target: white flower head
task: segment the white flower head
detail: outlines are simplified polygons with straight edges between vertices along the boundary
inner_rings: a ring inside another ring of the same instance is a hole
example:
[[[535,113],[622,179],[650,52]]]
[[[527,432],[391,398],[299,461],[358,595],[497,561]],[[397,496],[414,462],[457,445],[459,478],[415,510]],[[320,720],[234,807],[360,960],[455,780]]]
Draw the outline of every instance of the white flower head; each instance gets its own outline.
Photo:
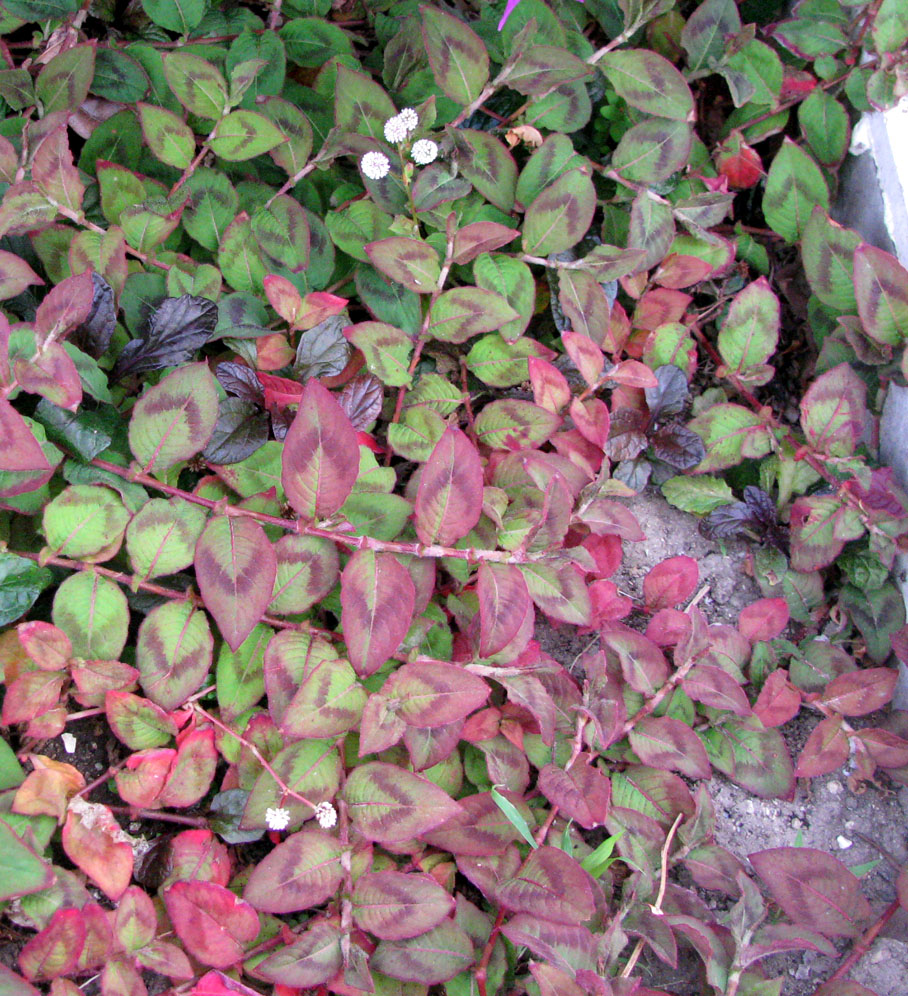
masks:
[[[408,133],[412,131],[417,127],[419,119],[416,111],[412,108],[407,107],[401,110],[397,116],[398,120],[403,123]]]
[[[398,144],[406,139],[409,130],[399,114],[387,120],[384,125],[384,137],[389,143]]]
[[[267,808],[265,816],[266,825],[269,829],[277,831],[283,830],[289,825],[290,819],[290,814],[289,810],[282,808]]]
[[[337,822],[337,813],[333,806],[330,802],[320,802],[315,809],[315,816],[319,824],[322,829],[329,829],[335,826]]]
[[[390,171],[390,161],[383,153],[375,151],[370,151],[363,156],[360,162],[362,170],[366,177],[375,180],[383,179]]]
[[[414,143],[411,152],[412,159],[419,165],[426,165],[432,162],[437,158],[438,152],[438,147],[435,142],[427,139],[420,139]]]

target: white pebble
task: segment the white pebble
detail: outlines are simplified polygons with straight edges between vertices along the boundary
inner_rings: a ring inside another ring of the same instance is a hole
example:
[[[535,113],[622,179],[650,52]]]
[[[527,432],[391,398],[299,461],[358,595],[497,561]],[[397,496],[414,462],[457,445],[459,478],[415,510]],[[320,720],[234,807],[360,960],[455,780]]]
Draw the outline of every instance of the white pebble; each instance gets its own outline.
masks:
[[[63,732],[61,735],[61,740],[65,751],[70,754],[74,753],[76,748],[77,740],[76,736],[67,732]]]
[[[849,839],[839,834],[836,839],[839,849],[843,850],[851,847],[853,842]]]

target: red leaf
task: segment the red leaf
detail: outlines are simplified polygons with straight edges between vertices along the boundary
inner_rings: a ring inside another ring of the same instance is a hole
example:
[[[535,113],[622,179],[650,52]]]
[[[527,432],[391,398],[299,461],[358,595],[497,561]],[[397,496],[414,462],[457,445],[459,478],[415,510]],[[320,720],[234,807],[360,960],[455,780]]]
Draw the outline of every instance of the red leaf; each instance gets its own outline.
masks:
[[[516,876],[502,883],[496,891],[496,898],[505,909],[519,912],[544,913],[547,920],[559,923],[575,924],[591,918],[596,908],[589,877],[576,860],[557,847],[541,846],[532,852]]]
[[[691,728],[681,721],[667,717],[648,716],[638,722],[629,733],[629,740],[632,748],[644,764],[663,770],[677,771],[691,778],[709,778],[711,769],[708,756],[701,741]]]
[[[571,390],[564,375],[557,367],[545,360],[535,356],[531,356],[527,359],[530,379],[534,397],[534,403],[556,415],[566,405],[571,401]]]
[[[596,383],[604,368],[604,356],[600,348],[588,336],[576,332],[566,331],[561,334],[568,355],[580,372],[587,384],[591,386]]]
[[[813,777],[829,773],[838,769],[847,761],[849,754],[849,739],[843,731],[841,717],[827,717],[820,722],[810,735],[798,759],[795,772],[796,777]]]
[[[37,345],[42,346],[50,339],[57,341],[63,340],[68,332],[85,321],[91,312],[94,295],[92,275],[90,271],[85,271],[75,276],[67,277],[50,290],[37,309],[35,315],[35,334]]]
[[[650,620],[645,631],[646,636],[660,647],[673,646],[690,634],[691,627],[690,616],[683,611],[673,608],[665,608],[657,611]]]
[[[483,561],[479,567],[477,584],[480,618],[480,654],[484,657],[491,657],[506,647],[517,634],[531,605],[531,600],[523,574],[516,565],[497,564]]]
[[[653,611],[676,606],[688,599],[695,592],[699,577],[697,562],[693,558],[686,556],[675,556],[658,563],[648,572],[643,582],[643,591],[647,608]]]
[[[74,412],[78,409],[82,399],[82,385],[78,372],[72,359],[59,342],[49,342],[34,359],[17,359],[14,366],[16,376],[22,388],[27,392],[39,394],[58,406]]]
[[[774,899],[792,920],[828,937],[855,936],[860,932],[860,923],[870,916],[870,908],[860,889],[860,882],[844,864],[825,852],[810,847],[779,847],[748,855],[753,867],[768,886]]]
[[[259,930],[259,920],[254,908],[224,887],[211,882],[191,880],[177,882],[164,892],[164,903],[173,926],[189,952],[202,963],[217,968],[228,968],[242,959],[244,948],[254,940]]]
[[[0,471],[51,471],[51,467],[43,453],[40,445],[23,418],[6,399],[0,398],[0,436],[3,440],[3,445],[0,449]],[[15,492],[4,490],[5,494],[9,495]],[[37,485],[29,483],[28,490]]]
[[[619,362],[608,374],[608,379],[624,387],[645,388],[655,388],[659,386],[659,382],[652,370],[640,361],[630,359]]]
[[[264,277],[263,281],[264,291],[269,302],[281,318],[293,325],[302,311],[302,297],[293,283],[284,277],[274,274],[269,274]]]
[[[359,471],[359,452],[355,429],[333,395],[315,379],[310,379],[303,390],[297,413],[284,440],[281,482],[290,503],[300,516],[307,519],[327,517],[337,511],[349,495]]]
[[[621,564],[622,558],[622,545],[620,536],[591,534],[585,537],[581,544],[592,556],[596,564],[596,574],[600,579],[612,576]]]
[[[598,627],[604,622],[625,618],[633,609],[633,601],[629,597],[621,595],[617,586],[613,582],[603,579],[596,579],[588,588],[592,609],[592,628]]]
[[[740,686],[728,672],[719,666],[709,665],[696,665],[682,681],[682,687],[692,700],[717,708],[728,710],[738,716],[748,716],[752,712],[748,698]]]
[[[19,955],[19,966],[25,977],[30,980],[57,978],[66,975],[75,969],[85,941],[86,929],[81,913],[78,909],[59,909],[53,915],[48,925],[35,936],[29,940]]]
[[[19,641],[29,658],[37,664],[40,669],[52,671],[61,670],[66,668],[72,655],[72,648],[70,640],[63,631],[49,623],[38,621],[21,623],[17,628]]]
[[[726,177],[730,188],[740,190],[755,186],[764,174],[761,157],[743,138],[740,132],[736,130],[718,146],[714,155],[714,160],[720,176]]]
[[[276,554],[262,527],[252,519],[229,516],[215,516],[207,524],[196,545],[194,562],[199,589],[206,607],[211,613],[231,650],[236,651],[256,625],[271,601],[277,568]]]
[[[128,887],[133,872],[133,853],[129,842],[108,808],[99,804],[87,803],[80,799],[73,799],[70,804],[62,834],[63,847],[68,857],[113,901],[117,901]]]
[[[453,427],[447,427],[422,470],[414,509],[416,530],[420,541],[426,544],[450,545],[468,533],[478,521],[482,507],[483,473],[479,453],[463,432]]]
[[[388,700],[398,700],[397,713],[408,725],[420,728],[433,728],[456,722],[484,704],[490,693],[490,689],[483,679],[457,665],[440,661],[423,660],[401,666],[386,680],[381,692]]]
[[[754,706],[754,712],[766,727],[780,726],[797,715],[801,705],[801,693],[789,682],[788,671],[784,669],[777,669],[768,676]]]
[[[213,780],[218,759],[213,728],[186,730],[178,739],[178,749],[171,763],[171,768],[158,801],[161,806],[172,807],[187,807],[199,801],[208,791]]]
[[[611,793],[611,784],[608,778],[588,762],[590,756],[581,754],[574,766],[566,771],[554,764],[547,764],[540,770],[537,786],[553,806],[557,806],[561,816],[574,820],[585,828],[590,829],[604,824],[609,812]]]
[[[745,607],[739,615],[738,630],[748,639],[753,642],[770,640],[782,634],[789,621],[790,614],[787,602],[784,598],[763,598]]]
[[[341,599],[343,632],[350,660],[358,674],[364,677],[375,672],[398,649],[410,626],[415,603],[415,588],[409,573],[392,555],[361,550],[354,553],[341,575]]]
[[[819,702],[831,709],[845,716],[861,716],[875,711],[889,702],[894,692],[898,677],[897,672],[890,668],[869,668],[862,670],[852,671],[837,677],[830,683],[820,697]]]

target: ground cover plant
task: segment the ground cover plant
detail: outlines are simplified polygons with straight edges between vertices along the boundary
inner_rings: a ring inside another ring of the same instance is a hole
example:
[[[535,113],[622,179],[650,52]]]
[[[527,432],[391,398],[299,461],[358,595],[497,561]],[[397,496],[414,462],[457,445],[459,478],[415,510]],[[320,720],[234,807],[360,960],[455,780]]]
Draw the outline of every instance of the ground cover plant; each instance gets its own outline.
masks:
[[[907,379],[908,272],[829,215],[856,113],[893,104],[908,88],[908,9],[901,0],[802,0],[790,11],[772,0],[523,0],[518,4],[284,0],[265,5],[201,0],[1,0],[0,47],[0,609],[4,739],[0,744],[0,905],[6,929],[28,932],[15,964],[0,965],[3,994],[30,996],[47,983],[53,996],[262,993],[653,995],[640,973],[650,955],[672,966],[687,949],[702,962],[704,992],[776,996],[785,990],[763,959],[793,949],[843,955],[820,996],[862,996],[847,971],[908,896],[906,870],[891,908],[870,912],[858,870],[815,848],[780,847],[740,856],[714,843],[715,811],[701,782],[717,771],[761,798],[793,796],[797,782],[847,766],[850,783],[908,782],[908,742],[871,716],[893,697],[892,653],[908,662],[904,606],[889,571],[908,531],[907,500],[877,456],[877,421],[887,385]],[[622,501],[649,485],[720,541],[750,543],[749,567],[764,594],[731,626],[706,619],[697,561],[682,555],[653,566],[636,603],[613,582],[624,544],[646,543],[646,527]],[[78,767],[74,730],[101,718],[112,740],[100,772]],[[576,660],[556,661],[533,638],[542,625],[582,636]],[[822,718],[795,759],[778,727],[805,710]]]

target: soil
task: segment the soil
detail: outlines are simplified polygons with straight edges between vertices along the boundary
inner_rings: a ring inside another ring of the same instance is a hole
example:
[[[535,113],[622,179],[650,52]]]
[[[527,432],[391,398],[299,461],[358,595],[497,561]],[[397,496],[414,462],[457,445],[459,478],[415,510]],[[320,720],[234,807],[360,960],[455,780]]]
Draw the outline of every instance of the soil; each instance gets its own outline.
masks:
[[[863,874],[863,889],[875,918],[894,900],[898,867],[908,859],[908,787],[868,785],[859,795],[850,790],[845,770],[820,778],[799,781],[794,800],[761,800],[718,774],[707,783],[717,814],[716,842],[743,859],[757,851],[780,846],[808,846],[829,852],[851,868],[876,861],[880,862]],[[762,596],[759,587],[745,570],[750,549],[746,543],[725,543],[723,547],[699,534],[696,518],[669,505],[656,490],[652,489],[623,502],[636,516],[647,539],[641,543],[623,542],[623,562],[612,579],[622,592],[641,601],[643,577],[664,558],[683,554],[698,560],[701,586],[709,589],[698,603],[710,623],[734,624],[742,608]],[[899,910],[849,975],[879,996],[905,996],[908,971],[908,912]],[[813,996],[817,987],[835,971],[851,944],[846,940],[837,945],[844,954],[835,959],[810,952],[775,957],[762,963],[769,978],[784,976],[782,996]],[[679,996],[697,996],[710,990],[703,979],[698,957],[682,958],[674,970],[649,957],[641,963],[648,984]],[[591,638],[578,638],[572,630],[537,625],[537,637],[545,651],[569,667]],[[803,712],[780,729],[793,757],[797,756],[820,717]],[[717,911],[727,908],[727,898],[719,893],[702,891],[702,898]],[[865,718],[874,725],[882,725],[879,716]],[[636,625],[633,617],[624,621]]]

